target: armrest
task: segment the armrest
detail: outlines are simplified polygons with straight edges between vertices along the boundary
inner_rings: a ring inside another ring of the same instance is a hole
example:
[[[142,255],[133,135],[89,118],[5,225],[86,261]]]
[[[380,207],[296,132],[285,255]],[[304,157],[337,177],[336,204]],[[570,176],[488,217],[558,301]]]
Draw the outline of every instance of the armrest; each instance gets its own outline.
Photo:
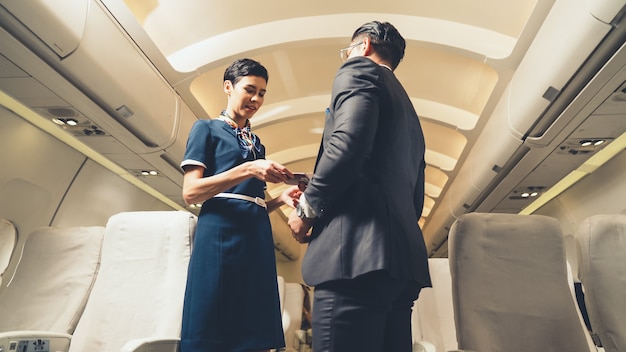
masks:
[[[425,341],[417,341],[413,343],[413,346],[412,351],[415,352],[436,352],[436,348],[432,343]]]
[[[312,333],[311,329],[303,330],[299,329],[295,331],[296,338],[295,341],[295,351],[300,352],[311,352],[312,338]]]
[[[179,348],[180,338],[157,338],[151,337],[149,338],[145,338],[130,340],[121,348],[120,352],[178,352]]]
[[[11,331],[0,333],[0,350],[7,351],[20,350],[18,347],[27,345],[29,342],[36,342],[49,346],[49,351],[53,352],[66,352],[69,350],[69,346],[72,336],[65,333],[59,333],[47,331]]]

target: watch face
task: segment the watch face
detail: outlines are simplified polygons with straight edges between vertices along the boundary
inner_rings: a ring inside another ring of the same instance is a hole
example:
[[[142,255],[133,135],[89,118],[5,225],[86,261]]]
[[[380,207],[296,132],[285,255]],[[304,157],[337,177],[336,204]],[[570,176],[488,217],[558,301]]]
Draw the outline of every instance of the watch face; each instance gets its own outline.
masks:
[[[296,208],[296,215],[299,217],[303,217],[304,215],[304,213],[302,208],[299,203]]]

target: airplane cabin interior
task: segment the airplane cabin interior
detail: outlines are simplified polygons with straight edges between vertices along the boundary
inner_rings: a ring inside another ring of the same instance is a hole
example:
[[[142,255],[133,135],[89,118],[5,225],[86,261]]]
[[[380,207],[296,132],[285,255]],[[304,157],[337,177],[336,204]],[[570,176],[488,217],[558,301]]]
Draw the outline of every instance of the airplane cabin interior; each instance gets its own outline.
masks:
[[[313,174],[334,77],[342,63],[338,51],[350,44],[352,32],[363,23],[374,20],[391,22],[406,39],[406,55],[394,73],[405,88],[420,119],[425,138],[425,198],[420,224],[426,246],[433,287],[423,289],[412,310],[413,352],[626,351],[626,260],[626,44],[626,0],[438,0],[342,1],[241,3],[192,0],[0,0],[0,351],[41,352],[178,352],[185,279],[201,204],[186,204],[182,197],[183,171],[180,166],[191,128],[196,120],[217,118],[227,102],[223,89],[223,72],[234,59],[251,58],[263,64],[270,72],[264,104],[249,122],[267,150],[266,156],[296,172]],[[302,280],[301,265],[307,246],[294,241],[287,220],[293,208],[284,206],[269,214],[274,245],[282,321],[287,352],[311,352],[310,312],[313,289]],[[277,198],[290,185],[268,182],[264,200]]]

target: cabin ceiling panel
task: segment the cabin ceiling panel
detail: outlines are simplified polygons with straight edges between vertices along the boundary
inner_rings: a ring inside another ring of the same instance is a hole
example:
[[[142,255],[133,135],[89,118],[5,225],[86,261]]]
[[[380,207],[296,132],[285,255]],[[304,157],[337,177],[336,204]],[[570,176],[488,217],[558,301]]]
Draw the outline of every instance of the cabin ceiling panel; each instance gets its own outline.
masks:
[[[415,97],[452,106],[477,115],[481,114],[498,81],[498,74],[494,69],[483,62],[474,58],[431,48],[409,46],[406,51],[406,57],[411,59],[408,64],[402,62],[397,70],[397,74],[411,97]]]
[[[422,121],[421,123],[425,138],[427,153],[432,157],[426,160],[428,163],[439,167],[445,170],[449,171],[455,168],[457,162],[467,143],[467,138],[459,132],[451,128],[427,121]]]
[[[439,169],[431,165],[427,165],[425,171],[426,193],[429,196],[433,198],[438,198],[440,195],[442,190],[445,186],[448,181],[448,177],[446,173]]]
[[[324,125],[324,114],[321,113],[296,116],[283,120],[278,123],[275,123],[255,129],[255,133],[260,137],[268,153],[296,147],[303,144],[319,143],[321,139],[321,135]],[[252,125],[255,122],[253,117]]]
[[[121,153],[109,152],[115,149],[111,148],[108,153],[103,153],[103,155],[123,168],[128,170],[132,173],[139,174],[141,170],[153,170],[152,165],[138,155],[133,153]]]
[[[7,78],[26,77],[30,76],[16,65],[14,64],[4,56],[0,54],[0,78]]]
[[[321,94],[328,94],[336,71],[341,63],[338,53],[338,46],[323,45],[306,48],[294,48],[258,55],[247,56],[261,62],[268,70],[269,76],[268,89],[264,104],[265,106],[258,114],[268,111],[267,106],[272,104],[308,96],[317,96]],[[202,73],[191,82],[189,88],[196,99],[208,114],[213,117],[217,116],[226,105],[226,97],[223,90],[223,75],[228,63]],[[308,54],[311,52],[320,53],[333,53],[327,58]]]
[[[44,107],[51,106],[55,107],[64,106],[68,106],[68,103],[64,101],[58,96],[38,81],[31,77],[11,77],[7,78],[0,78],[0,89],[2,90],[16,99],[31,107]]]
[[[223,33],[234,32],[243,28],[257,27],[261,24],[282,22],[287,25],[289,20],[301,18],[303,14],[320,20],[299,28],[294,32],[311,31],[322,33],[329,28],[339,28],[339,30],[353,30],[349,20],[342,26],[340,21],[330,26],[320,19],[336,16],[343,19],[354,15],[354,10],[363,7],[362,2],[354,0],[338,2],[327,0],[315,3],[278,3],[273,1],[248,12],[242,11],[239,3],[228,3],[220,4],[220,11],[215,11],[211,2],[194,3],[162,0],[157,3],[126,0],[126,4],[143,25],[145,29],[166,57],[207,38],[216,37]],[[521,0],[504,2],[493,0],[462,2],[450,0],[434,2],[422,1],[397,1],[368,4],[369,18],[354,22],[365,22],[377,18],[399,14],[406,16],[437,20],[443,23],[453,23],[480,28],[514,38],[519,37],[537,2]],[[352,32],[344,32],[340,36],[349,36]],[[105,4],[118,2],[104,0]],[[276,11],[276,6],[280,6],[280,11]],[[500,15],[493,16],[494,12]]]

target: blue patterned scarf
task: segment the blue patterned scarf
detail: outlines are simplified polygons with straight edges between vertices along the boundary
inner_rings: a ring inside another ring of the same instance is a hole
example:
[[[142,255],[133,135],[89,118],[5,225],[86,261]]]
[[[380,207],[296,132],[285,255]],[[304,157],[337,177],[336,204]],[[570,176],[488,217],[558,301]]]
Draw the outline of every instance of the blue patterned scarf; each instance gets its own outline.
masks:
[[[251,151],[252,152],[255,160],[257,157],[257,153],[261,152],[261,145],[259,140],[255,134],[251,132],[251,125],[248,119],[243,128],[239,128],[238,126],[225,110],[223,110],[218,118],[226,123],[233,128],[238,139],[243,158],[247,159]]]

